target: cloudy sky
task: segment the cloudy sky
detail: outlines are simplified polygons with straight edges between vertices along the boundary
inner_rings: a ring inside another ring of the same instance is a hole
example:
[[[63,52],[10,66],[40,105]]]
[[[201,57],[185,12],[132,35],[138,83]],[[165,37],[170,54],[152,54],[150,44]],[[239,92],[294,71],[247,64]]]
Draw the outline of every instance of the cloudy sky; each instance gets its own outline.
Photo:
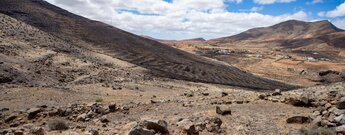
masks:
[[[210,39],[227,36],[239,33],[251,28],[258,27],[269,26],[284,21],[292,19],[308,21],[324,20],[328,20],[340,28],[345,29],[345,0],[46,0],[49,2],[65,9],[73,13],[96,20],[101,21],[127,31],[140,35],[147,35],[155,38],[164,39],[185,39],[202,37],[206,39]]]

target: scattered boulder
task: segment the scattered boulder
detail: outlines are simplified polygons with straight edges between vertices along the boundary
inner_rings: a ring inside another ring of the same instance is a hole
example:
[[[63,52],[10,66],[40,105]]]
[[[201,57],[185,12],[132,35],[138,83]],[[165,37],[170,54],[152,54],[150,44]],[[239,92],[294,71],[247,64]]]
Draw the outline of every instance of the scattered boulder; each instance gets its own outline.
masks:
[[[130,135],[154,135],[156,134],[152,131],[139,126],[136,126],[131,129],[130,130],[127,134]]]
[[[153,120],[145,120],[141,122],[140,121],[139,125],[145,128],[150,130],[154,130],[157,133],[166,134],[170,133],[169,132],[167,128],[167,124],[168,125],[166,121],[160,120],[157,121]]]
[[[27,111],[28,115],[28,118],[31,119],[35,118],[39,112],[40,113],[42,111],[41,108],[32,108]]]
[[[187,119],[185,119],[181,120],[181,121],[177,123],[178,127],[182,128],[188,135],[197,134],[197,132],[194,124],[191,120]]]
[[[285,121],[288,123],[296,123],[300,124],[309,123],[310,122],[310,118],[309,117],[301,116],[294,116],[289,118]]]
[[[223,106],[216,106],[216,113],[222,115],[231,115],[231,109]]]

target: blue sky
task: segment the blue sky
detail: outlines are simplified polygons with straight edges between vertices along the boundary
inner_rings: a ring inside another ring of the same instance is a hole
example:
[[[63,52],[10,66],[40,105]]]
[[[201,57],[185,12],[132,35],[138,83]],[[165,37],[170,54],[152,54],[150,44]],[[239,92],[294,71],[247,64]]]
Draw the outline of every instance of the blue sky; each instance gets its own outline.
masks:
[[[280,22],[293,19],[298,20],[307,21],[328,20],[340,28],[345,29],[345,0],[96,0],[70,0],[66,1],[58,0],[46,0],[49,2],[76,14],[96,20],[104,22],[119,28],[133,33],[139,35],[145,35],[161,39],[185,39],[202,37],[206,39],[216,38],[233,35],[255,27],[263,27],[273,25]]]

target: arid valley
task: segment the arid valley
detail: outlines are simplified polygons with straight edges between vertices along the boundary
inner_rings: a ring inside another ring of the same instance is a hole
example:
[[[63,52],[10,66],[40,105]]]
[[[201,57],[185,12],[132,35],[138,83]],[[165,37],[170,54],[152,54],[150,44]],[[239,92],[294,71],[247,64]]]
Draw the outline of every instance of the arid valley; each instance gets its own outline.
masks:
[[[165,40],[143,35],[138,35],[127,32],[106,23],[89,19],[75,14],[42,0],[0,0],[0,135],[130,135],[291,135],[345,135],[345,32],[328,21],[318,21],[308,22],[296,20],[290,20],[266,27],[255,28],[230,36],[206,40],[201,38],[182,40]]]

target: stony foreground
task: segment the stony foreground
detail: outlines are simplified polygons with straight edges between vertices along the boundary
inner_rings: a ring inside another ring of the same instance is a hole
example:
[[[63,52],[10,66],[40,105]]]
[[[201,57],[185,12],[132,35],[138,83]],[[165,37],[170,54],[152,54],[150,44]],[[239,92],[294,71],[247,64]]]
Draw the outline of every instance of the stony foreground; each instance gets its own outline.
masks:
[[[10,96],[16,96],[15,92],[23,92],[15,88],[10,88],[1,94],[0,102],[1,108],[0,134],[33,134],[37,135],[46,134],[64,134],[68,133],[89,134],[123,134],[136,135],[171,134],[199,134],[203,135],[216,134],[293,134],[310,134],[313,132],[321,134],[341,134],[345,133],[344,100],[344,83],[340,83],[328,86],[319,86],[287,92],[282,92],[278,90],[265,93],[261,93],[222,86],[218,86],[206,84],[166,82],[160,86],[170,85],[170,91],[161,91],[156,88],[146,89],[147,85],[139,85],[136,90],[123,89],[119,90],[98,89],[88,96],[81,94],[80,96],[91,97],[92,94],[99,94],[98,98],[89,99],[74,101],[69,98],[79,99],[74,93],[80,94],[77,89],[69,91],[69,96],[64,96],[65,103],[62,99],[60,103],[52,102],[44,102],[44,95],[36,94],[29,99],[19,99],[12,97],[14,104],[6,104],[8,99],[5,95]],[[32,99],[36,100],[34,104],[26,103]],[[34,88],[26,90],[36,92]],[[42,97],[37,100],[33,97]],[[102,91],[106,93],[96,93]],[[55,100],[53,96],[51,100]]]

